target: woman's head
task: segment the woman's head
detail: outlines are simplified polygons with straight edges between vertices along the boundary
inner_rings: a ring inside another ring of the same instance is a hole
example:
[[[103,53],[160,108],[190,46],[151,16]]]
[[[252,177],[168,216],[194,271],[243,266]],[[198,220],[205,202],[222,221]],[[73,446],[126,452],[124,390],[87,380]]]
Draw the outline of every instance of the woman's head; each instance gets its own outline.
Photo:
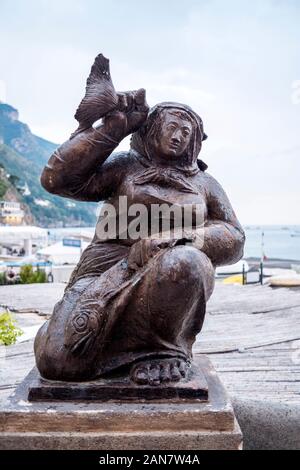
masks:
[[[177,103],[165,102],[157,105],[150,110],[146,123],[136,132],[132,135],[131,147],[150,160],[156,159],[172,161],[181,167],[188,167],[195,166],[197,161],[197,157],[201,149],[202,142],[207,137],[203,130],[203,124],[201,119],[191,108],[186,105]]]
[[[186,153],[187,147],[189,146],[193,133],[193,124],[187,113],[170,108],[162,110],[157,118],[157,129],[153,136],[153,146],[156,154],[163,158],[170,159],[174,159],[179,158]]]

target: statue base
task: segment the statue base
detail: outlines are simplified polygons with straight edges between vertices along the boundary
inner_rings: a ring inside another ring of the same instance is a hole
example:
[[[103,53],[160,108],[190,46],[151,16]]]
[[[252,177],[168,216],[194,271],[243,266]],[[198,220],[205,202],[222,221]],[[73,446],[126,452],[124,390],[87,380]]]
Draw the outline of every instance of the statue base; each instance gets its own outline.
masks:
[[[34,368],[14,393],[0,408],[0,449],[79,449],[112,450],[189,450],[212,449],[240,449],[242,445],[242,435],[227,394],[209,360],[204,356],[196,356],[194,363],[192,374],[187,381],[162,387],[139,387],[125,382],[120,382],[120,378],[84,383],[71,384],[41,380]],[[120,393],[116,392],[116,383],[123,385]]]
[[[203,401],[208,401],[208,385],[202,369],[193,364],[187,378],[184,379],[179,382],[163,384],[159,386],[139,385],[133,383],[127,375],[125,376],[120,373],[116,373],[105,378],[100,378],[94,381],[76,382],[68,382],[47,380],[42,378],[35,367],[25,379],[25,383],[28,387],[28,401],[82,401],[82,400],[102,402],[112,400],[130,401],[135,400],[170,400],[174,401],[184,399],[193,399]]]

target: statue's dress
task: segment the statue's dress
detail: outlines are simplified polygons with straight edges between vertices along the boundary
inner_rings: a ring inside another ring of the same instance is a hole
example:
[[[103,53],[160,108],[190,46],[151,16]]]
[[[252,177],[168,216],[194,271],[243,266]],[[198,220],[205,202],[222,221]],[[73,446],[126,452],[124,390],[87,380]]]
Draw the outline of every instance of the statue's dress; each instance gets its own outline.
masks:
[[[40,329],[35,342],[35,349],[37,365],[42,375],[48,379],[69,380],[82,380],[94,378],[102,374],[147,358],[176,357],[191,360],[193,343],[203,324],[206,303],[214,288],[214,266],[236,261],[241,257],[244,243],[243,233],[226,196],[217,182],[203,171],[181,171],[176,168],[161,168],[146,159],[135,150],[114,155],[104,162],[99,170],[90,174],[88,180],[79,170],[76,175],[72,174],[68,185],[55,183],[59,195],[86,200],[100,200],[106,197],[107,201],[114,206],[119,217],[119,196],[127,196],[128,207],[139,202],[150,208],[150,204],[163,204],[194,207],[192,226],[187,229],[191,236],[188,240],[195,240],[201,232],[205,244],[185,243],[184,238],[174,240],[170,246],[162,249],[142,265],[131,263],[128,259],[134,240],[116,238],[103,241],[97,236],[97,227],[93,240],[83,253],[66,289],[62,300],[56,304],[51,319]],[[72,140],[52,156],[46,169],[47,181],[53,181],[63,170],[67,159],[69,166],[64,175],[70,168]],[[197,226],[197,211],[201,212],[201,227]],[[49,182],[46,189],[51,190]]]

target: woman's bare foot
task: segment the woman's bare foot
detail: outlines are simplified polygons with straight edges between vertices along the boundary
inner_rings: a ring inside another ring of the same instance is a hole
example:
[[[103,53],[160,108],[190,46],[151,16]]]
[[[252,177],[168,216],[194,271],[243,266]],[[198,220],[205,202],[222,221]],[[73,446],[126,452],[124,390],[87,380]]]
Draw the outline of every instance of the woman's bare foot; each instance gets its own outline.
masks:
[[[140,385],[145,385],[147,384],[155,386],[168,382],[175,382],[179,381],[186,376],[190,365],[187,361],[178,358],[174,359],[168,358],[166,359],[158,359],[140,362],[133,366],[130,372],[130,376],[131,380]]]

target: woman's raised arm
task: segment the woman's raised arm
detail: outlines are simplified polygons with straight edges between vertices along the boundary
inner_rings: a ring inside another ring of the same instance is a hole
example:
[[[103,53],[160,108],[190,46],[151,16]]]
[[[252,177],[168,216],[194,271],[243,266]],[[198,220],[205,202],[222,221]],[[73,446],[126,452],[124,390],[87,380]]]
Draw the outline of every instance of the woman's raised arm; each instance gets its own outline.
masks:
[[[91,127],[74,135],[57,149],[50,158],[41,175],[41,184],[48,192],[62,196],[87,201],[99,201],[108,196],[113,185],[111,179],[114,173],[113,162],[109,165],[102,165],[118,145],[122,139],[139,128],[147,118],[148,107],[145,101],[145,92],[142,88],[136,92],[121,93],[119,98],[122,103],[122,110],[115,111],[104,118],[102,124],[96,128]],[[115,175],[116,179],[120,177],[119,168],[115,168]],[[107,175],[103,174],[106,169]]]

